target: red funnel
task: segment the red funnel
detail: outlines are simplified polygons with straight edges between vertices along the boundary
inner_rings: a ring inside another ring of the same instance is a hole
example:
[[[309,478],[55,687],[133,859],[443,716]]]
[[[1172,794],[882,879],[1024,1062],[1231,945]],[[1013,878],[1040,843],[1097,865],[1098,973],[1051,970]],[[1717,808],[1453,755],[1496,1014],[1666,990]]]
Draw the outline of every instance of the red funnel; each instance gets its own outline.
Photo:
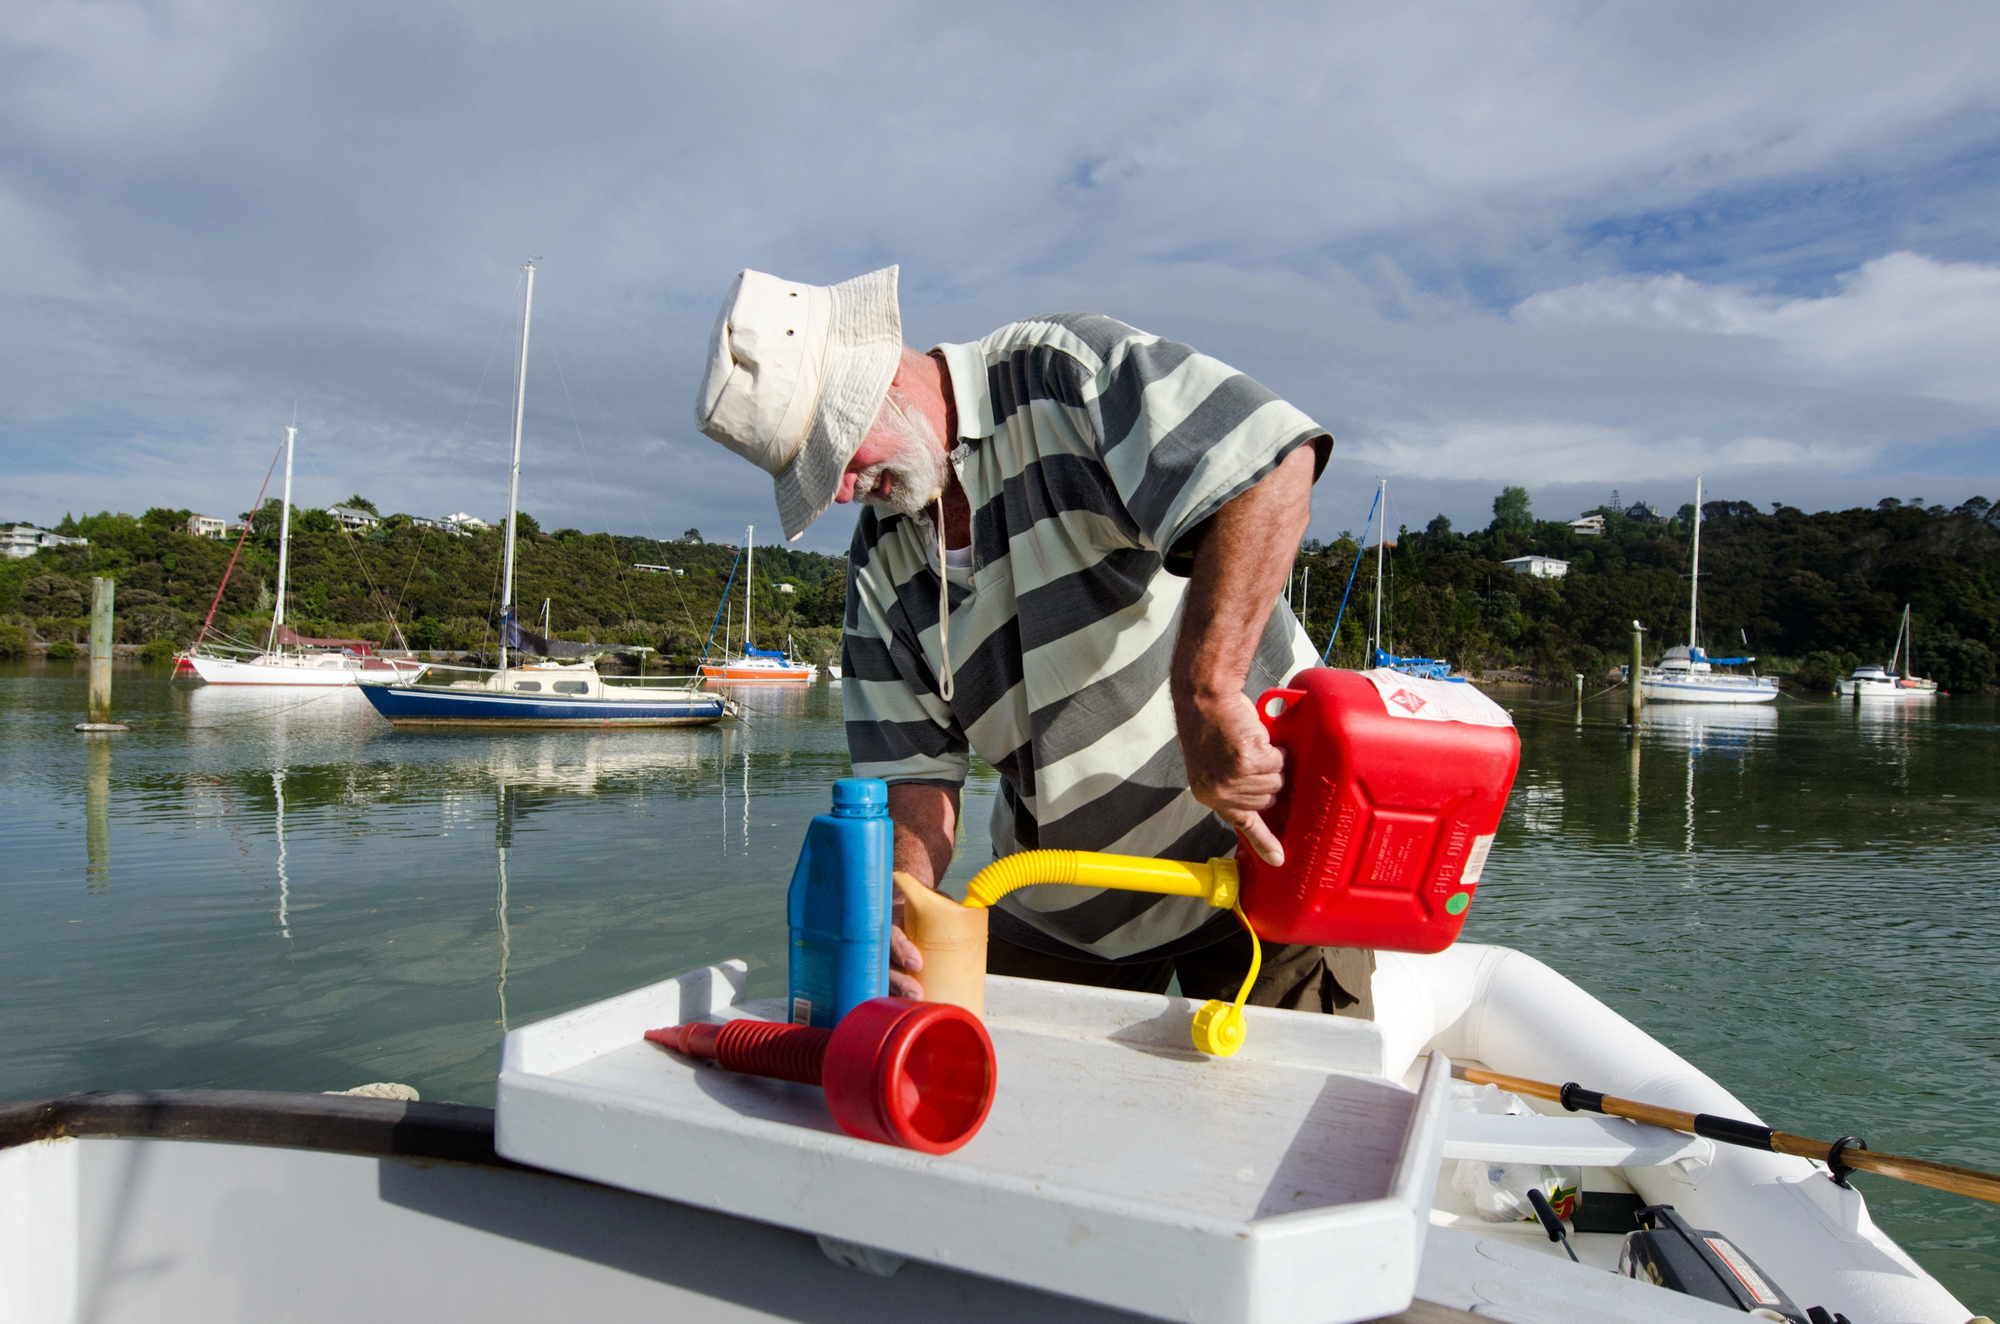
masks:
[[[991,1107],[996,1077],[992,1043],[979,1019],[956,1005],[883,997],[860,1004],[832,1030],[743,1019],[720,1024],[696,1023],[648,1031],[646,1039],[691,1056],[713,1059],[730,1071],[823,1086],[834,1121],[846,1132],[858,1138],[939,1154],[955,1150],[976,1135]]]

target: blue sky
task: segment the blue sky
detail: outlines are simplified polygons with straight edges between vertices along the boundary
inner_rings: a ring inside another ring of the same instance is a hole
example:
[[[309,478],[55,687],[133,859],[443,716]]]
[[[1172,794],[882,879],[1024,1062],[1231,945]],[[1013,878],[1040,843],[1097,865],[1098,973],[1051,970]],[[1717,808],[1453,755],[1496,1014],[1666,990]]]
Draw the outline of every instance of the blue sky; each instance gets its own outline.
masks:
[[[508,329],[521,259],[541,259],[522,503],[545,524],[731,538],[748,522],[776,531],[768,481],[698,436],[690,407],[716,302],[740,266],[825,282],[898,261],[911,342],[966,339],[1035,312],[1088,307],[1197,345],[1261,379],[1331,426],[1340,442],[1316,501],[1316,534],[1359,525],[1377,477],[1391,480],[1392,522],[1484,523],[1500,485],[1524,483],[1541,513],[1569,515],[1618,491],[1673,509],[1700,472],[1712,497],[1823,506],[2000,494],[2000,11],[1988,6],[1709,5],[1023,6],[961,15],[934,5],[19,3],[0,42],[0,519],[169,504],[228,514],[246,507],[295,408],[301,444],[296,500],[320,505],[358,490],[389,510],[496,513],[504,506]],[[836,510],[804,545],[843,548],[851,517]]]

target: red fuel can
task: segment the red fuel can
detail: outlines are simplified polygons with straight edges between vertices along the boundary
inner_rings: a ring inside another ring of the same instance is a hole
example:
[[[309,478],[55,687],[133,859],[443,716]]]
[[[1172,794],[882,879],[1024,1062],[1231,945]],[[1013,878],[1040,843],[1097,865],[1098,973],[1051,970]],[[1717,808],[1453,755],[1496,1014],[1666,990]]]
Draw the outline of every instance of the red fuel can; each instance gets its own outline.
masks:
[[[1258,714],[1287,761],[1285,789],[1263,817],[1284,845],[1285,865],[1273,868],[1240,844],[1241,904],[1259,936],[1268,941],[1428,953],[1443,950],[1458,938],[1519,764],[1519,739],[1508,713],[1469,684],[1413,678],[1385,669],[1366,672],[1317,668],[1298,673],[1287,688],[1268,690],[1257,702]]]

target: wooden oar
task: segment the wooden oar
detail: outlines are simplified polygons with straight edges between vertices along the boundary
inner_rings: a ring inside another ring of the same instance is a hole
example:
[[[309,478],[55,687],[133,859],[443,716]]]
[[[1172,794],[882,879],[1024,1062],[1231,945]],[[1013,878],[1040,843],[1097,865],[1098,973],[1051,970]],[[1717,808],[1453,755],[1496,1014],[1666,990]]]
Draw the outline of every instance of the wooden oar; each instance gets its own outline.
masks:
[[[1556,1085],[1454,1064],[1453,1076],[1475,1084],[1491,1084],[1515,1093],[1559,1103],[1569,1111],[1593,1111],[1676,1130],[1735,1145],[1825,1162],[1842,1186],[1848,1170],[1860,1170],[1990,1202],[2000,1203],[2000,1175],[1919,1159],[1869,1151],[1857,1137],[1845,1137],[1831,1144],[1743,1121],[1661,1107],[1607,1096],[1572,1083]]]

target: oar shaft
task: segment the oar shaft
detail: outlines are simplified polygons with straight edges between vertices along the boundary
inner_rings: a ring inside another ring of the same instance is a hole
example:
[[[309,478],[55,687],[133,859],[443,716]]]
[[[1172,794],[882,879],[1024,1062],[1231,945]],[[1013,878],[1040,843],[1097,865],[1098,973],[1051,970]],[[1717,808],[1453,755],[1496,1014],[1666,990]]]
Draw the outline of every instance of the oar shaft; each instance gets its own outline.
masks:
[[[1594,1111],[1697,1135],[1730,1144],[1831,1163],[1834,1147],[1826,1142],[1774,1130],[1755,1123],[1661,1107],[1586,1091],[1573,1084],[1558,1085],[1467,1067],[1454,1067],[1453,1074],[1474,1084],[1491,1084],[1517,1094],[1558,1103],[1569,1109]],[[1990,1202],[2000,1203],[2000,1176],[1922,1159],[1877,1152],[1846,1144],[1838,1157],[1843,1166]]]

